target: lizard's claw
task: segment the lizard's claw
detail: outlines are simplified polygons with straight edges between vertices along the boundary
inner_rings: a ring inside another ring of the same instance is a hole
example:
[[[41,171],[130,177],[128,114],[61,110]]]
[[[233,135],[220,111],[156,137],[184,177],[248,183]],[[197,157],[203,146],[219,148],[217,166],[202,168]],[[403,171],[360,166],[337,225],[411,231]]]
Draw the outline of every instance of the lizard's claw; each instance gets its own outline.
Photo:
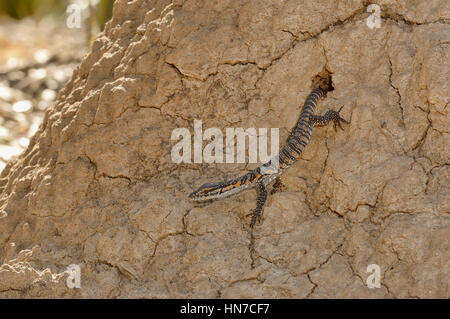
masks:
[[[341,124],[341,122],[343,122],[347,124],[349,124],[349,122],[344,119],[340,116],[340,112],[344,106],[345,105],[341,106],[339,110],[337,111],[333,111],[333,118],[334,128],[336,132],[337,130],[337,124],[343,131],[343,128]]]

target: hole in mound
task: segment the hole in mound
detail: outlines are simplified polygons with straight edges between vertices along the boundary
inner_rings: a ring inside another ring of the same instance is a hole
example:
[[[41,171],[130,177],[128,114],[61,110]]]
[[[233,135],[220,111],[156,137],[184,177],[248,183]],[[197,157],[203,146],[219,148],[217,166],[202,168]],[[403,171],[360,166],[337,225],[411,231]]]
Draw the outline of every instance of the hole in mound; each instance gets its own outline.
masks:
[[[312,88],[316,88],[319,87],[321,88],[327,92],[335,90],[332,84],[332,75],[330,71],[324,66],[321,72],[320,72],[312,78]]]

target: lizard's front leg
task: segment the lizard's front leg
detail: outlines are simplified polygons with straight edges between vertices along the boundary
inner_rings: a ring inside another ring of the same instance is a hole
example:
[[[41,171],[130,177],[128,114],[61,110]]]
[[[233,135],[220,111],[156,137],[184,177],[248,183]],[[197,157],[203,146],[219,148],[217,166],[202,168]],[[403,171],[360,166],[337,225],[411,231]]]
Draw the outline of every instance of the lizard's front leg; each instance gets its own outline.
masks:
[[[256,221],[260,221],[263,208],[264,205],[267,198],[267,191],[263,183],[262,184],[261,182],[257,184],[257,194],[258,194],[256,207],[250,215],[252,216],[250,227],[253,228],[256,222]]]
[[[337,111],[332,110],[328,110],[324,115],[314,115],[310,116],[310,120],[313,124],[318,125],[326,125],[328,122],[333,121],[334,123],[334,127],[335,131],[337,128],[337,124],[342,130],[341,121],[347,124],[349,124],[349,122],[342,118],[341,117],[339,113],[342,110],[343,106]]]
[[[270,193],[271,194],[275,194],[273,193],[279,192],[284,190],[286,186],[283,184],[280,177],[277,177],[275,180],[274,184],[272,185],[272,189]]]

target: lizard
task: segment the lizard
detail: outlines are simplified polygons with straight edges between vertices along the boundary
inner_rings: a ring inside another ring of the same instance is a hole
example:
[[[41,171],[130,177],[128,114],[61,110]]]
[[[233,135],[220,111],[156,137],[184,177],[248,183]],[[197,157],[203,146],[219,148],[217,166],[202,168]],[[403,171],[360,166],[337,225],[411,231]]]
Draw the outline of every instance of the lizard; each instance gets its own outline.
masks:
[[[312,130],[314,125],[323,126],[333,120],[335,131],[338,125],[343,130],[341,122],[350,123],[341,117],[340,112],[343,106],[337,111],[329,109],[324,115],[316,115],[315,111],[318,100],[326,95],[327,91],[319,86],[312,90],[306,99],[297,122],[287,138],[285,145],[278,154],[262,165],[246,174],[231,180],[211,183],[205,183],[189,195],[189,198],[197,202],[227,197],[247,189],[256,188],[258,194],[257,199],[256,207],[248,216],[252,216],[250,227],[253,228],[256,222],[260,222],[263,208],[267,198],[267,186],[276,179],[278,184],[280,175],[294,163],[298,158],[311,139]]]

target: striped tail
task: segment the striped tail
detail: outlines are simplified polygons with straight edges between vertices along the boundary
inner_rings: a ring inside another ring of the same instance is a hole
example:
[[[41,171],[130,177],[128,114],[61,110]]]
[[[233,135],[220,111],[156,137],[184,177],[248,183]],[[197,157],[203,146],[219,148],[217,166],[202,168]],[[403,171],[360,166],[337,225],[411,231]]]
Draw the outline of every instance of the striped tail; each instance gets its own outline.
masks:
[[[303,150],[310,141],[313,127],[313,124],[310,119],[315,113],[317,103],[320,98],[327,93],[320,88],[315,88],[307,98],[302,109],[300,116],[296,125],[289,136],[288,136],[286,144],[280,152],[279,155],[280,169],[284,170],[294,163],[299,157]]]
[[[305,102],[296,125],[288,137],[286,144],[279,153],[279,154],[272,159],[255,170],[255,174],[268,172],[262,178],[265,186],[278,177],[299,158],[303,150],[310,141],[313,127],[313,124],[310,119],[315,113],[316,107],[318,100],[326,94],[326,92],[320,88],[316,88],[310,93]]]

